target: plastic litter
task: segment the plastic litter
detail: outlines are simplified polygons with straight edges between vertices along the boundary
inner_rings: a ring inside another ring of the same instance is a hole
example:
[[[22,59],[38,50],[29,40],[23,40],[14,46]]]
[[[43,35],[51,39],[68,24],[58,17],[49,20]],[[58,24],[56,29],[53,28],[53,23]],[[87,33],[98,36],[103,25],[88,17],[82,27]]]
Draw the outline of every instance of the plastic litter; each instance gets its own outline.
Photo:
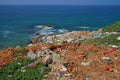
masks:
[[[116,49],[108,47],[105,45],[97,45],[86,43],[81,43],[80,45],[77,43],[72,43],[74,40],[70,40],[73,41],[70,43],[59,44],[48,44],[40,43],[40,46],[39,44],[35,44],[31,46],[29,46],[33,48],[28,50],[30,51],[27,52],[27,58],[32,59],[36,59],[36,56],[38,59],[41,55],[43,58],[51,53],[51,48],[53,47],[54,49],[53,51],[52,60],[54,57],[53,64],[50,65],[50,68],[52,65],[51,72],[57,75],[57,73],[59,78],[61,76],[59,71],[63,72],[63,77],[60,78],[62,78],[67,76],[71,76],[73,79],[74,80],[73,75],[74,75],[73,73],[75,70],[79,72],[76,73],[78,74],[76,78],[75,80],[80,80],[84,79],[89,80],[89,79],[94,80],[92,77],[96,78],[97,79],[99,77],[104,77],[108,76],[109,78],[109,74],[112,75],[118,75],[120,74],[116,74],[119,72],[119,55],[120,51]],[[65,41],[67,41],[67,35],[66,37],[62,37],[62,34],[61,37],[59,39],[55,38],[57,42],[58,43]],[[30,64],[29,63],[29,67],[33,67],[37,66],[38,62],[34,62]],[[8,62],[6,61],[11,61],[8,56],[2,61]],[[66,61],[68,63],[67,66],[62,66],[63,61]],[[44,38],[46,42],[49,42],[48,38]],[[39,74],[40,73],[43,73],[44,70],[40,70]],[[102,71],[109,73],[107,74],[102,74],[103,72]],[[91,75],[90,78],[84,74]],[[35,45],[39,45],[38,47],[32,47]],[[44,56],[42,55],[45,51],[46,54]],[[5,58],[7,54],[9,53],[5,52]],[[84,60],[83,60],[82,56],[85,56]],[[112,64],[105,64],[107,63],[111,63],[112,61]],[[77,51],[78,48],[81,51]],[[117,67],[114,67],[114,65],[117,65]],[[43,49],[42,48],[42,47],[47,47]],[[53,38],[53,43],[55,41]],[[74,62],[74,64],[70,64],[73,62]],[[0,54],[1,55],[2,55],[2,51]],[[60,79],[63,80],[67,80],[65,79]],[[8,52],[10,53],[9,49]],[[80,74],[85,73],[82,75]],[[99,36],[97,35],[96,35],[97,37]],[[47,60],[49,58],[48,56]],[[62,41],[60,40],[63,39]],[[46,50],[49,49],[50,49],[50,50]],[[85,54],[87,53],[88,55]],[[65,56],[62,55],[64,54]],[[92,56],[87,56],[90,55]],[[1,56],[0,59],[1,61]],[[79,78],[77,78],[78,77],[79,75]],[[54,37],[50,37],[52,38]],[[71,39],[73,39],[72,37]],[[41,52],[40,50],[41,48]],[[58,50],[59,48],[59,52]],[[102,55],[101,53],[102,51]],[[60,61],[61,59],[61,63]],[[57,53],[59,54],[56,54]],[[94,54],[96,55],[93,55]],[[55,62],[55,65],[54,63]],[[72,70],[69,70],[70,69]],[[112,71],[114,72],[111,72]],[[97,75],[99,76],[96,76]],[[82,76],[84,77],[81,77]]]
[[[38,61],[34,61],[36,62],[29,64],[29,68],[30,66],[31,68],[36,66],[38,63]]]
[[[65,71],[67,71],[67,68],[64,66],[62,66],[62,70]]]
[[[104,59],[105,64],[106,63],[110,63],[111,61],[111,59]]]
[[[67,77],[71,76],[73,74],[67,73],[63,74]]]
[[[91,63],[87,62],[81,62],[81,65],[86,66],[87,66]]]
[[[42,57],[43,57],[43,52],[41,51],[37,51],[39,52],[35,52],[37,53],[36,56],[37,58]]]
[[[110,71],[110,68],[106,67],[104,70],[104,72],[106,72]]]
[[[27,51],[27,59],[36,59],[36,55],[31,49],[28,53]]]
[[[103,60],[108,59],[109,60],[111,58],[107,57],[102,57]]]
[[[104,34],[100,33],[99,32],[98,37],[102,37],[103,35]]]
[[[0,63],[0,67],[3,67],[3,65],[4,64]]]
[[[59,59],[60,58],[60,54],[56,54],[55,57],[55,58]]]
[[[105,52],[102,54],[107,55],[111,52]]]
[[[119,46],[115,45],[111,45],[111,47],[115,48],[119,48]]]
[[[110,49],[109,53],[110,51],[111,53],[117,50],[115,49]]]
[[[88,52],[88,56],[89,55],[95,54],[92,52]]]
[[[88,77],[86,77],[86,80],[90,80],[90,78]]]

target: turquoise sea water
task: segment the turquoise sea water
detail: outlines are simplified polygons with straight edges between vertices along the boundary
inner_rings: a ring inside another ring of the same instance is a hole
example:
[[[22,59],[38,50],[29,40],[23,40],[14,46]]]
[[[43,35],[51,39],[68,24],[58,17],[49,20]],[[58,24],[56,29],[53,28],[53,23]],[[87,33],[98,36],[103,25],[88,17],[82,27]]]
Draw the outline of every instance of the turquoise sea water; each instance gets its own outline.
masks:
[[[100,28],[104,28],[107,25],[115,22],[119,20],[120,20],[120,6],[54,6],[56,5],[52,6],[41,6],[35,5],[37,6],[31,5],[33,6],[29,5],[25,6],[26,5],[18,5],[20,6],[14,5],[15,6],[7,5],[0,5],[0,48],[8,47],[13,46],[20,45],[24,45],[28,44],[30,39],[36,31],[35,26],[39,25],[43,25],[50,24],[53,26],[54,26],[49,32],[58,32],[55,30],[65,29],[70,31],[77,30],[96,30]],[[40,30],[42,34],[47,32],[49,31],[44,30]]]

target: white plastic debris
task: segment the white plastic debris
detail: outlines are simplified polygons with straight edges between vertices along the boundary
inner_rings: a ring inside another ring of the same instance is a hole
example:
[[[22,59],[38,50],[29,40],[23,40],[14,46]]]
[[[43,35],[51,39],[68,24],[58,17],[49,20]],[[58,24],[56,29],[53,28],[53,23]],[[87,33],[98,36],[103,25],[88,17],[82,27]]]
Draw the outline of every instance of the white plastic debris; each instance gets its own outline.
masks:
[[[73,39],[68,39],[67,42],[72,42]]]
[[[102,57],[103,60],[107,59],[111,59],[108,57]]]
[[[28,46],[32,46],[34,44],[28,44]]]
[[[31,50],[27,53],[27,59],[35,59],[36,58],[36,54]]]
[[[116,45],[111,45],[112,48],[118,48],[118,46]]]
[[[62,66],[62,70],[65,71],[67,71],[67,68],[64,66]]]
[[[37,53],[36,51],[36,56],[37,58],[42,57],[43,57],[43,52],[42,51],[38,51]]]
[[[90,80],[90,78],[88,77],[86,77],[86,80]]]
[[[81,62],[81,65],[86,66],[87,66],[91,63],[87,62]]]

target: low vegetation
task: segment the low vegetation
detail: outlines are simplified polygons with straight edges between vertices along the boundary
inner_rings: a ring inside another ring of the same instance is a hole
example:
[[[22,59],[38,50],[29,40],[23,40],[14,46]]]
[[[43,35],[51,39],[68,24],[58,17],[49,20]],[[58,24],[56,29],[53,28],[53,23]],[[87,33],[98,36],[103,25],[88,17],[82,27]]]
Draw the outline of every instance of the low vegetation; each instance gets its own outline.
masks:
[[[112,34],[108,36],[103,37],[105,38],[100,38],[90,39],[86,41],[86,42],[98,44],[99,46],[99,44],[112,45],[120,45],[120,40],[117,40],[117,39],[119,36],[119,34]]]
[[[0,70],[0,80],[46,80],[47,79],[48,80],[44,75],[50,71],[50,68],[48,68],[44,67],[44,64],[40,62],[39,63],[37,66],[31,68],[30,66],[29,68],[29,63],[30,65],[33,61],[34,63],[34,60],[30,60],[24,59],[25,60],[21,59],[17,59],[19,60],[14,61],[7,65],[3,68]]]
[[[101,38],[98,38],[86,40],[86,42],[97,44],[100,45],[98,44],[111,45],[115,45],[120,46],[120,40],[116,39],[119,37],[120,37],[120,34],[111,34],[107,35],[102,35],[105,37]],[[107,26],[104,30],[104,32],[120,32],[120,21],[119,21],[115,23]]]
[[[105,32],[120,32],[120,21],[114,23],[110,25],[109,25],[105,28]]]

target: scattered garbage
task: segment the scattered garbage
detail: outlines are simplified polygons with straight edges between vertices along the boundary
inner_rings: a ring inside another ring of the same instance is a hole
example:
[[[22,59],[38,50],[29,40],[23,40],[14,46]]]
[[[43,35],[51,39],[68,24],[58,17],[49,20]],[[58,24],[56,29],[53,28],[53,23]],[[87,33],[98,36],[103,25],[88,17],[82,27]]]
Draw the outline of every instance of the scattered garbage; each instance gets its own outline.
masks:
[[[0,64],[0,68],[4,66],[1,62]]]
[[[102,57],[103,60],[108,59],[109,60],[111,58],[107,57]]]
[[[99,32],[98,37],[102,37],[103,35],[104,34],[100,33]]]
[[[92,52],[88,52],[88,56],[89,55],[95,54]]]
[[[97,44],[96,42],[90,43],[85,42],[81,43],[80,40],[90,39],[94,37],[91,36],[98,37],[103,37],[104,35],[104,33],[101,33],[101,30],[99,33],[95,32],[94,33],[85,31],[86,32],[71,32],[63,34],[53,35],[42,36],[37,37],[35,43],[38,42],[38,44],[31,44],[26,47],[26,52],[24,55],[27,60],[33,60],[34,62],[26,65],[28,68],[33,69],[40,64],[39,61],[42,61],[44,64],[42,70],[40,67],[39,72],[41,74],[43,74],[45,68],[51,67],[51,72],[48,73],[47,76],[54,77],[55,80],[59,79],[62,80],[93,80],[102,78],[107,76],[109,80],[113,80],[110,78],[110,74],[111,75],[119,77],[120,68],[118,67],[120,66],[119,61],[120,51],[116,49],[116,44],[111,46],[115,48],[112,48],[108,46],[104,45],[95,45]],[[4,66],[3,62],[4,63],[6,64],[10,62],[10,61],[17,60],[18,56],[18,55],[13,54],[14,50],[15,49],[9,49],[0,52],[0,68]],[[21,72],[26,73],[27,71],[24,66],[22,66],[20,70]],[[16,64],[18,66],[24,65],[20,62]],[[114,34],[112,33],[106,33],[105,35],[108,34]],[[73,73],[77,70],[76,74]],[[50,78],[52,80],[54,79],[52,77],[52,79]],[[87,41],[91,42],[90,40]],[[103,73],[106,72],[105,74]],[[76,75],[77,73],[77,77]]]
[[[107,67],[103,70],[106,72],[110,71],[110,69],[111,68]]]
[[[27,51],[27,59],[36,59],[36,55],[31,49],[28,53]]]
[[[105,52],[102,54],[107,55],[111,52]]]
[[[112,48],[119,48],[119,46],[115,45],[111,45]]]
[[[105,64],[106,63],[110,63],[111,61],[111,59],[104,59]]]
[[[67,68],[64,66],[62,66],[62,70],[65,71],[67,71]]]
[[[60,58],[60,54],[56,54],[55,57],[56,58],[60,59],[58,58]]]
[[[38,61],[34,61],[34,63],[29,64],[29,68],[30,66],[31,68],[36,66],[38,63]]]
[[[81,65],[86,66],[87,66],[91,63],[87,62],[81,62]]]
[[[88,77],[86,77],[86,80],[90,80],[90,78]]]
[[[51,35],[41,36],[36,36],[31,39],[31,42],[35,44],[36,43],[41,43],[39,42],[46,43],[56,43],[54,44],[58,43],[56,44],[61,44],[65,42],[74,42],[82,40],[91,38],[92,36],[91,35],[92,33],[88,31],[89,32],[85,31],[85,32],[80,31],[82,32],[78,31],[72,31],[74,32],[70,32],[62,34]],[[82,37],[82,35],[83,35],[83,36]]]

